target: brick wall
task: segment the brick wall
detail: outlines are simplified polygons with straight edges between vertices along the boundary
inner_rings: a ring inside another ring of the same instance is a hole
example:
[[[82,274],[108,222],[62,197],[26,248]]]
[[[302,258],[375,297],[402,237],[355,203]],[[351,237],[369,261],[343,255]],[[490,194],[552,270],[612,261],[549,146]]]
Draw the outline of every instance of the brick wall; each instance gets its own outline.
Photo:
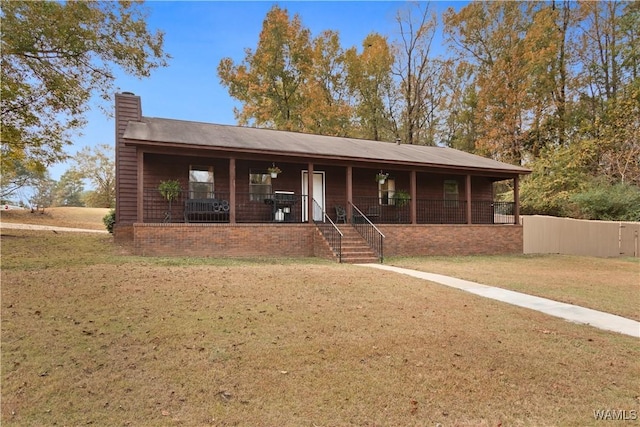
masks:
[[[126,225],[116,223],[113,228],[113,232],[114,240],[117,243],[125,244],[129,244],[133,243],[134,239],[134,228],[132,224],[124,224]]]
[[[139,255],[156,256],[274,257],[303,257],[316,256],[324,258],[332,258],[324,244],[314,225],[302,224],[283,225],[279,224],[173,224],[134,224],[133,229],[133,241],[135,253]],[[383,225],[379,227],[385,235],[384,256],[471,255],[480,254],[523,254],[523,230],[521,226],[506,225]]]
[[[337,257],[330,248],[328,243],[318,228],[314,228],[314,252],[313,256],[318,258],[322,258],[335,261]]]
[[[315,227],[307,224],[284,225],[280,224],[212,224],[134,224],[134,249],[136,254],[152,256],[200,256],[223,257],[304,257],[313,256],[314,252],[313,248]]]
[[[523,254],[523,226],[508,225],[378,225],[378,227],[385,236],[384,249],[385,256],[473,255],[488,254]]]

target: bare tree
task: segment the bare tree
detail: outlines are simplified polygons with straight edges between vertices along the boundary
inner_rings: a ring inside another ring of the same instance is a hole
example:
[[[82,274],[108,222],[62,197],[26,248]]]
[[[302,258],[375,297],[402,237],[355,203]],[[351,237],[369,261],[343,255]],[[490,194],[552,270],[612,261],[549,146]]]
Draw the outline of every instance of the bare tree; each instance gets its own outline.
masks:
[[[440,82],[440,77],[442,73],[442,62],[430,59],[431,49],[437,25],[436,13],[431,12],[429,3],[412,4],[408,9],[398,11],[396,18],[399,29],[399,40],[394,44],[395,62],[392,72],[395,79],[399,82],[402,101],[402,112],[400,118],[400,137],[405,143],[412,144],[435,145],[436,112],[442,101],[442,92]]]

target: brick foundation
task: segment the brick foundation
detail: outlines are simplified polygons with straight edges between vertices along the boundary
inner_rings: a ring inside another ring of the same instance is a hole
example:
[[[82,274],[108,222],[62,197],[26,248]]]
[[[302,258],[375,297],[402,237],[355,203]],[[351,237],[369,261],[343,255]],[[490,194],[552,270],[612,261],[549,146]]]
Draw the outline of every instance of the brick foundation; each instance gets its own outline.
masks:
[[[315,255],[313,248],[315,227],[307,224],[285,225],[257,224],[134,224],[134,250],[137,255],[154,256],[194,256],[227,257],[308,257]]]
[[[113,231],[116,241],[124,242],[128,240],[133,242],[136,255],[155,256],[260,257],[312,257],[331,258],[331,254],[323,244],[323,240],[315,226],[307,224],[147,224],[135,224],[134,226],[118,227]],[[379,225],[380,230],[385,234],[384,256],[408,256],[518,254],[523,254],[523,226],[509,225]]]
[[[383,225],[378,227],[385,236],[384,249],[384,256],[423,256],[480,255],[523,254],[523,226],[511,225]]]
[[[113,234],[115,242],[121,244],[129,244],[133,242],[134,238],[134,228],[132,224],[128,224],[124,225],[115,224],[113,228]]]

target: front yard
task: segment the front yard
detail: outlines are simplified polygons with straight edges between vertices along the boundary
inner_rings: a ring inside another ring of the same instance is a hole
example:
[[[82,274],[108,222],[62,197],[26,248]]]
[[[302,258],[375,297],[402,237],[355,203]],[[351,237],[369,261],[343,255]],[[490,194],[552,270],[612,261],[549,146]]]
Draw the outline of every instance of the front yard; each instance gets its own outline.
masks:
[[[553,425],[568,426],[603,425],[594,419],[594,411],[609,409],[635,411],[639,410],[640,343],[638,339],[570,323],[526,309],[522,309],[397,274],[315,260],[218,260],[132,257],[112,243],[111,236],[10,230],[2,229],[2,379],[2,425],[152,425],[213,426],[238,425],[404,425]],[[518,266],[523,261],[534,278],[554,277],[555,257],[516,257],[481,261],[477,273],[464,278],[494,285],[481,272],[494,271],[496,276],[524,280]],[[582,261],[562,282],[578,289],[600,275],[607,264],[612,276],[630,261],[603,260],[601,265],[591,259]],[[392,264],[423,268],[427,260],[393,260]],[[608,299],[623,291],[614,285],[601,288]],[[473,262],[453,259],[453,264],[470,266]],[[638,305],[627,298],[627,311]],[[589,291],[585,299],[600,299]]]

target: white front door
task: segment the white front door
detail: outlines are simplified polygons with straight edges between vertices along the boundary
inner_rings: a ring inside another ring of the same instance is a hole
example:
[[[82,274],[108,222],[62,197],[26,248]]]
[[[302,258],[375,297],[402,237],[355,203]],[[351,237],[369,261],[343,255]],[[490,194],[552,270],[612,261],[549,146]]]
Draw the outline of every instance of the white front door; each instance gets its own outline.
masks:
[[[320,172],[314,171],[313,178],[313,198],[318,205],[314,204],[313,219],[316,221],[323,221],[324,218],[323,213],[325,210],[325,172]],[[308,171],[304,170],[302,173],[302,196],[308,196]],[[305,223],[308,219],[308,205],[306,202],[306,197],[303,197],[302,210],[302,219]]]

